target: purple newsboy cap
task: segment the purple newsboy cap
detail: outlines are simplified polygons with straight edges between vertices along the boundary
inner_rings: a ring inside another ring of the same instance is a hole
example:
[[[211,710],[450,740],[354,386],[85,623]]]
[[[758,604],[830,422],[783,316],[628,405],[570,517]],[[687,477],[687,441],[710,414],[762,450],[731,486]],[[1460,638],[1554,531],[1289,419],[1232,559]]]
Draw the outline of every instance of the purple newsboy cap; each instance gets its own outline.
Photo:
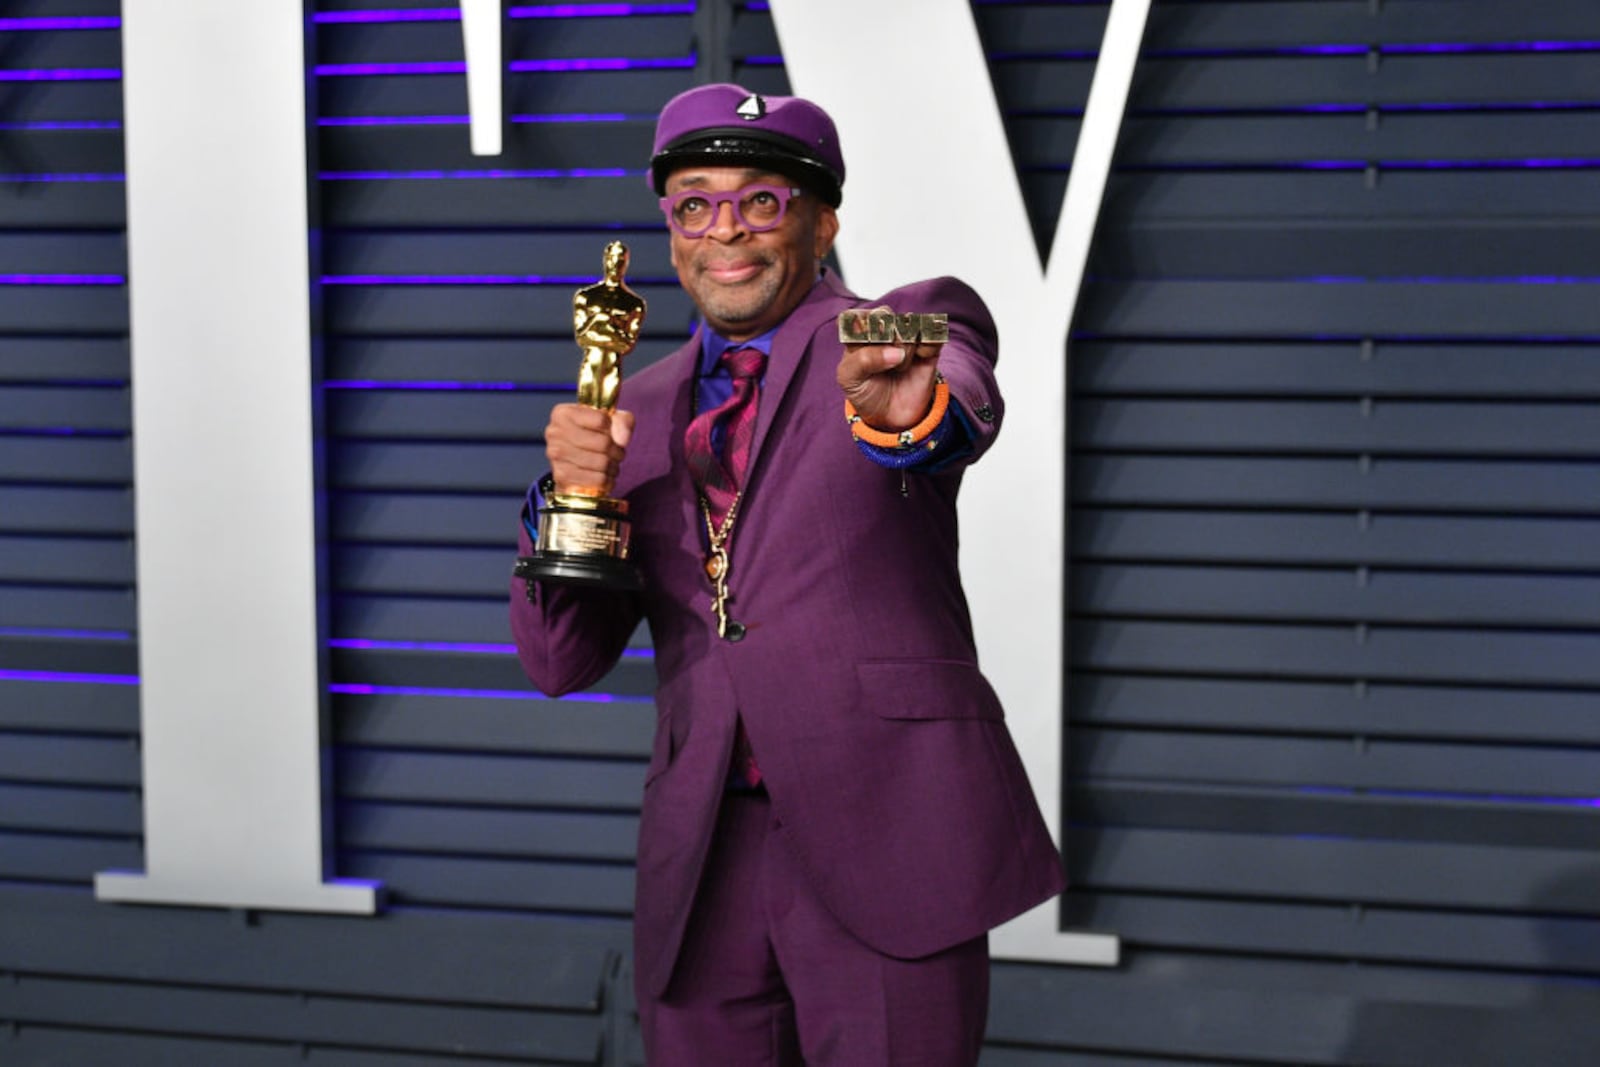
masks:
[[[674,170],[687,165],[755,165],[789,176],[835,207],[839,205],[846,171],[835,126],[828,114],[815,103],[799,97],[759,95],[733,84],[721,83],[700,86],[681,93],[666,104],[658,119],[649,173],[657,195],[664,195],[667,178]]]

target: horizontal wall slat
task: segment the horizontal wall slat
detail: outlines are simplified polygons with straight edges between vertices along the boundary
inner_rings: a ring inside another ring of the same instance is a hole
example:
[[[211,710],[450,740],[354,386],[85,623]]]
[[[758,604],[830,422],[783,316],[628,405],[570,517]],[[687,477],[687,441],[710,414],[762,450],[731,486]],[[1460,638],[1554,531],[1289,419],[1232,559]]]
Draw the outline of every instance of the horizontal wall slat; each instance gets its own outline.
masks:
[[[121,170],[124,156],[122,130],[117,128],[62,130],[21,130],[7,131],[8,145],[26,161],[29,173],[58,174],[115,173]]]
[[[384,851],[412,855],[533,858],[550,860],[633,862],[639,821],[634,816],[555,812],[492,810],[459,806],[446,808],[387,803],[340,805],[339,820],[341,849],[362,852]]]
[[[1547,222],[1507,214],[1499,218],[1370,223],[1363,224],[1342,220],[1273,220],[1269,222],[1156,222],[1131,228],[1097,243],[1089,268],[1096,278],[1258,278],[1268,262],[1277,277],[1414,278],[1541,278],[1593,276],[1592,246],[1600,235],[1600,226],[1571,221]]]
[[[1356,968],[1340,962],[1248,959],[1207,953],[1141,951],[1135,946],[1118,969],[1002,965],[995,968],[989,1035],[991,1041],[1105,1057],[1088,1062],[1120,1065],[1120,1056],[1177,1057],[1176,1062],[1319,1064],[1379,1063],[1450,1064],[1459,1067],[1504,1067],[1506,1063],[1534,1062],[1551,1067],[1585,1067],[1591,1058],[1595,1029],[1592,992],[1553,983],[1535,1009],[1529,1005],[1526,979],[1373,963]]]
[[[581,354],[571,339],[516,338],[432,339],[342,339],[330,347],[326,379],[397,383],[441,381],[499,383],[544,383],[574,389]],[[660,360],[680,345],[682,338],[644,338],[626,358],[625,368],[629,375]]]
[[[508,558],[514,557],[514,546],[509,543],[514,531],[501,547],[492,549],[387,547],[383,548],[343,548],[332,553],[332,572],[336,589],[346,592],[393,595],[449,595],[495,597],[504,595],[509,586]],[[0,576],[4,576],[4,541],[0,539]]]
[[[507,641],[490,650],[407,649],[402,642],[399,648],[335,647],[331,654],[333,676],[338,680],[363,681],[376,685],[403,684],[407,677],[422,685],[525,691],[531,699],[535,695]],[[653,696],[655,681],[653,659],[641,656],[624,656],[595,686],[602,692],[643,701]],[[502,598],[491,605],[505,613],[506,605]],[[594,699],[575,697],[574,703],[594,703]],[[454,638],[455,642],[471,636],[462,634]]]
[[[334,599],[337,617],[334,636],[369,640],[504,643],[511,639],[508,609],[504,598],[433,598],[373,596],[357,594],[341,594]],[[477,680],[493,685],[512,680],[504,673],[506,668],[490,665],[493,669]],[[516,556],[508,552],[506,566],[506,590],[510,590],[510,569]],[[431,681],[444,681],[436,671],[431,677]],[[470,684],[470,679],[455,684]]]
[[[1112,285],[1092,282],[1087,286],[1077,328],[1091,333],[1156,337],[1234,337],[1246,339],[1285,337],[1588,338],[1600,336],[1600,307],[1593,284],[1522,284],[1514,282],[1471,282],[1353,281],[1333,284],[1294,280],[1247,281],[1138,281]]]
[[[596,13],[580,18],[518,18],[515,8],[500,24],[510,40],[510,51],[519,56],[562,58],[637,57],[690,54],[693,46],[691,16],[678,12],[656,14],[646,7],[635,13],[616,15]],[[331,22],[320,25],[315,44],[320,63],[387,63],[424,60],[461,60],[463,55],[461,24],[455,19],[368,24]]]
[[[1252,452],[1428,454],[1581,457],[1600,455],[1600,420],[1594,417],[1594,404],[1552,402],[1539,404],[1461,404],[1389,399],[1379,402],[1348,400],[1121,400],[1101,398],[1074,408],[1073,444],[1077,447],[1102,451]]]
[[[0,196],[0,227],[8,229],[37,229],[121,227],[125,222],[125,191],[119,170],[108,176],[95,175],[95,180],[47,182],[29,182],[27,196]],[[2,320],[6,329],[15,329],[15,323],[27,321],[17,318],[15,307],[8,307]],[[109,320],[109,313],[101,308],[100,319]]]
[[[1104,395],[1162,395],[1400,397],[1435,400],[1451,397],[1481,397],[1507,401],[1528,398],[1567,400],[1600,395],[1600,347],[1580,344],[1493,344],[1297,343],[1109,342],[1081,341],[1072,347],[1073,394],[1080,399]]]
[[[1410,105],[1536,105],[1587,100],[1593,98],[1593,52],[1537,52],[1503,55],[1434,55],[1382,54],[1375,65],[1366,55],[1179,57],[1147,56],[1140,61],[1129,107],[1136,112],[1153,109],[1176,111],[1215,109],[1274,111],[1342,105],[1379,109]],[[1016,62],[1002,67],[1014,87],[1010,98],[1025,107],[1030,100],[1050,98],[1042,93],[1047,72],[1061,64],[1040,63],[1040,76],[1018,85]]]
[[[111,232],[36,233],[0,231],[0,274],[121,274],[126,272],[126,253],[122,234]],[[6,356],[0,363],[0,376],[5,375],[5,365],[18,356],[8,343]],[[27,153],[27,145],[12,147],[8,136],[7,146]],[[61,169],[95,169],[90,167]]]
[[[1109,217],[1122,216],[1144,224],[1168,218],[1223,220],[1370,220],[1412,226],[1423,220],[1516,218],[1586,222],[1600,204],[1600,187],[1589,170],[1541,167],[1503,169],[1402,171],[1386,170],[1370,175],[1361,170],[1292,170],[1279,172],[1208,170],[1163,173],[1113,172],[1109,179],[1105,211]],[[1059,204],[1064,183],[1059,182],[1049,203]],[[1120,225],[1108,230],[1114,240]]]
[[[103,438],[51,436],[0,436],[0,480],[18,483],[116,484],[124,486],[130,482],[132,465],[130,443],[126,438],[112,437]]]
[[[556,811],[638,811],[645,767],[642,760],[622,760],[414,753],[344,748],[337,753],[337,788],[340,798],[372,802],[437,803],[540,807]]]
[[[354,443],[331,443],[329,480],[333,488],[363,490],[438,491],[482,491],[502,493],[509,502],[521,501],[530,485],[546,469],[542,449],[526,444]],[[0,438],[0,472],[4,471],[5,441]],[[542,425],[532,432],[542,432]]]
[[[536,440],[541,437],[554,405],[572,400],[570,392],[543,392],[371,390],[330,391],[327,403],[330,431],[345,439],[374,438],[403,439],[410,441],[443,440]]]
[[[1587,462],[1518,462],[1513,460],[1435,461],[1385,457],[1332,459],[1255,457],[1251,458],[1160,456],[1075,456],[1068,482],[1075,502],[1101,505],[1326,508],[1477,513],[1515,512],[1583,516],[1600,515],[1600,464]]]
[[[1069,594],[1072,610],[1085,615],[1170,618],[1426,625],[1571,627],[1600,630],[1600,578],[1555,572],[1541,575],[1499,575],[1452,571],[1407,572],[1380,568],[1339,569],[1271,567],[1081,564],[1075,570],[1075,581]]]
[[[1081,629],[1071,640],[1072,667],[1099,670],[1318,679],[1378,680],[1498,685],[1600,686],[1600,634],[1520,631],[1446,630],[1381,627],[1139,622],[1105,621]]]
[[[1435,907],[1446,910],[1495,910],[1587,914],[1600,905],[1600,885],[1592,879],[1593,859],[1590,850],[1518,849],[1512,864],[1503,848],[1467,845],[1329,839],[1309,840],[1289,835],[1257,835],[1137,829],[1078,829],[1084,847],[1074,871],[1083,888],[1173,894]]]
[[[64,628],[130,630],[137,624],[132,590],[103,591],[56,587],[14,585],[6,588],[4,596],[0,598],[0,627],[55,627]]]
[[[32,337],[13,337],[6,340],[5,349],[0,355],[0,382],[48,382],[57,383],[88,380],[98,382],[113,381],[126,384],[131,364],[127,339],[82,337],[60,338]],[[19,264],[16,269],[24,273],[41,273],[35,263],[31,262],[24,266]],[[58,233],[43,239],[51,247],[65,243]]]
[[[142,815],[138,796],[130,790],[109,790],[7,785],[0,783],[0,829],[41,833],[60,832],[80,834],[134,837],[142,833]]]
[[[83,629],[62,631],[50,628],[39,630],[23,628],[18,632],[0,634],[0,669],[30,671],[64,672],[70,675],[112,675],[109,679],[73,679],[77,681],[104,681],[102,688],[117,689],[126,688],[118,684],[124,677],[136,674],[138,668],[137,651],[130,630],[120,630],[101,625]],[[55,682],[25,681],[28,686],[63,684],[70,693],[74,689],[66,678]],[[108,700],[121,699],[109,695]]]
[[[68,1026],[35,1024],[19,1030],[8,1045],[27,1067],[36,1065],[117,1063],[118,1067],[172,1067],[176,1064],[206,1064],[233,1067],[292,1067],[299,1064],[313,1064],[319,1067],[460,1067],[460,1057],[328,1047],[296,1042],[235,1041],[120,1031],[87,1030]],[[474,1058],[474,1067],[557,1067],[556,1061],[494,1058]]]
[[[413,1051],[458,1055],[489,1055],[579,1064],[598,1064],[604,1024],[593,1016],[543,1014],[509,1010],[400,1002],[376,1002],[354,998],[216,989],[147,986],[24,975],[0,988],[0,1013],[21,1024],[42,1023],[245,1040],[284,1040],[391,1051]]]
[[[111,869],[138,870],[143,866],[143,852],[136,841],[124,836],[115,837],[63,836],[0,831],[0,879],[28,882],[89,884],[97,872]]]
[[[563,324],[570,323],[572,287],[552,285],[426,285],[380,286],[334,286],[325,293],[327,329],[338,334],[480,335],[514,333],[564,333]],[[651,325],[655,334],[687,337],[690,333],[692,305],[681,290],[641,284],[635,287],[651,306]]]
[[[395,542],[409,544],[471,544],[505,546],[515,535],[515,525],[522,503],[512,494],[417,493],[386,493],[340,492],[330,497],[330,529],[333,537],[342,542]],[[0,502],[4,501],[4,491],[0,489]]]
[[[1496,797],[1600,799],[1600,783],[1593,771],[1593,753],[1579,747],[1514,747],[1506,743],[1472,744],[1357,738],[1286,738],[1251,734],[1143,729],[1135,731],[1078,727],[1071,737],[1070,766],[1076,774],[1101,778],[1173,783],[1237,784],[1311,790],[1330,788],[1451,794],[1462,799]],[[1592,816],[1600,827],[1600,810]]]
[[[472,154],[467,128],[459,125],[398,125],[322,127],[319,138],[318,165],[325,172],[477,170],[596,170],[636,168],[650,156],[654,122],[643,118],[635,120],[557,123],[512,124],[504,139],[504,153],[490,159]],[[634,197],[655,202],[642,178],[633,190]]]
[[[397,904],[429,907],[510,908],[544,912],[620,917],[632,913],[635,875],[631,864],[569,863],[494,860],[448,859],[343,851],[338,862],[341,876],[381,881]]]
[[[1498,797],[1476,801],[1447,795],[1307,786],[1278,787],[1154,782],[1121,778],[1077,778],[1066,803],[1074,819],[1082,825],[1269,834],[1278,833],[1466,844],[1494,844],[1509,848],[1593,849],[1600,844],[1600,826],[1590,798],[1547,799]]]
[[[602,274],[603,251],[610,241],[622,240],[629,249],[628,284],[637,286],[643,278],[670,283],[674,277],[665,222],[653,228],[628,230],[597,227],[591,232],[450,232],[342,232],[323,260],[323,272],[332,275],[393,274],[529,275],[598,279]],[[553,332],[570,332],[570,318],[550,324]],[[587,281],[555,282],[569,291]],[[567,355],[575,362],[578,348],[569,341]],[[633,355],[626,357],[631,367]]]
[[[125,334],[128,328],[128,313],[126,289],[119,285],[0,285],[0,333],[92,333]]]
[[[1587,40],[1592,30],[1580,8],[1560,0],[1529,0],[1511,10],[1493,0],[1454,0],[1385,4],[1376,10],[1358,0],[1332,4],[1321,0],[1271,0],[1265,3],[1200,3],[1156,8],[1146,38],[1147,49],[1181,48],[1232,49],[1293,47],[1307,43],[1396,44],[1426,44],[1440,42],[1506,42],[1548,40]]]
[[[333,699],[335,739],[342,744],[370,748],[428,749],[574,756],[649,757],[657,717],[652,704],[645,700],[602,702],[549,700],[534,702],[491,700],[460,696],[424,696],[404,694],[336,694]]]
[[[556,79],[536,73],[507,72],[503,77],[505,109],[508,114],[568,115],[596,113],[599,101],[607,113],[643,116],[657,112],[664,101],[694,85],[692,69],[638,69],[564,72]],[[467,109],[465,78],[458,75],[395,74],[378,77],[325,77],[318,80],[318,111],[326,117],[409,115],[466,115]],[[628,166],[640,166],[639,161],[630,161]]]
[[[136,738],[110,738],[79,736],[46,736],[18,733],[0,734],[0,780],[15,783],[137,787],[140,780],[140,754]]]
[[[324,180],[319,194],[324,224],[331,227],[494,227],[571,226],[575,220],[605,220],[624,227],[656,226],[662,219],[658,204],[645,184],[641,163],[639,173],[624,176],[564,177],[488,177]],[[472,170],[495,169],[480,165]]]
[[[131,585],[133,580],[133,547],[129,541],[74,538],[17,537],[0,535],[0,581],[52,583]]]
[[[158,981],[346,997],[363,996],[575,1013],[600,1011],[605,979],[628,943],[627,925],[594,918],[578,923],[487,913],[450,913],[391,908],[379,920],[277,912],[253,913],[248,923],[220,909],[183,909],[97,904],[87,891],[69,893],[0,887],[0,902],[7,914],[28,914],[29,922],[0,925],[0,959],[15,970],[78,975],[133,983]]]
[[[1424,516],[1387,514],[1296,514],[1292,513],[1161,510],[1081,507],[1072,514],[1073,553],[1080,560],[1200,561],[1395,567],[1439,567],[1542,571],[1600,569],[1600,522],[1579,518],[1526,518],[1511,516]]]
[[[1430,166],[1442,162],[1517,164],[1527,160],[1567,160],[1580,164],[1593,159],[1578,146],[1595,143],[1600,134],[1600,115],[1579,110],[1518,112],[1463,111],[1436,114],[1388,113],[1374,127],[1364,115],[1333,113],[1280,116],[1191,114],[1178,119],[1133,114],[1124,118],[1117,158],[1120,167],[1267,167],[1335,162]],[[1017,117],[1009,124],[1018,165],[1029,167],[1070,167],[1080,125],[1076,118]]]
[[[138,728],[138,690],[136,686],[94,684],[79,682],[48,682],[0,678],[0,730],[36,730],[54,733],[107,733],[134,734]]]
[[[1451,684],[1423,685],[1215,678],[1126,676],[1078,671],[1070,678],[1069,716],[1074,725],[1162,726],[1269,731],[1275,733],[1343,733],[1395,737],[1425,737],[1600,745],[1600,708],[1592,691],[1465,687]]]
[[[1600,920],[1557,917],[1441,914],[1385,908],[1178,899],[1092,892],[1077,904],[1136,945],[1180,950],[1270,954],[1438,965],[1489,965],[1530,970],[1557,970],[1571,974],[1593,974],[1600,965]]]

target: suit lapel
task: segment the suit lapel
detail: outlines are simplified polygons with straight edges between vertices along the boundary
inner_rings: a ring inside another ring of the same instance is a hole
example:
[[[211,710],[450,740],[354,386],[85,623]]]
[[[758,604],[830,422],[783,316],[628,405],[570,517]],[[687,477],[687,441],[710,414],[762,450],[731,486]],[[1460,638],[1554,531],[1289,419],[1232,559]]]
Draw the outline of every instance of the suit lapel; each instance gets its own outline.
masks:
[[[787,394],[809,356],[809,338],[821,324],[838,313],[842,301],[856,301],[855,297],[830,270],[811,290],[804,301],[789,315],[775,337],[762,389],[753,441],[750,468],[752,475],[758,468],[764,444]]]

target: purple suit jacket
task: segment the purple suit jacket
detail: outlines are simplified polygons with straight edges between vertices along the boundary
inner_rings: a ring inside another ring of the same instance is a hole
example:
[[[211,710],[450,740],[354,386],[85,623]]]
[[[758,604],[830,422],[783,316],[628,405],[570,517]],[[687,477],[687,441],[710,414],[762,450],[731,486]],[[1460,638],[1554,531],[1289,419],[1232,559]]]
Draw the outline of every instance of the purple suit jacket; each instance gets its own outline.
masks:
[[[840,349],[834,321],[845,307],[887,304],[899,311],[949,311],[950,336],[939,365],[975,429],[975,457],[991,443],[1003,410],[992,371],[998,342],[992,318],[971,289],[949,277],[908,286],[867,305],[828,273],[782,325],[774,341],[759,408],[751,472],[732,544],[731,614],[749,628],[739,644],[717,639],[703,565],[703,523],[682,453],[699,339],[625,381],[623,404],[638,420],[614,493],[630,501],[634,555],[646,579],[642,594],[620,594],[539,586],[530,604],[520,581],[512,581],[512,625],[522,664],[536,685],[553,695],[592,685],[614,664],[641,615],[649,620],[656,653],[658,726],[644,788],[637,871],[635,959],[642,987],[660,993],[670,978],[715,824],[738,714],[743,716],[784,839],[833,915],[863,941],[891,957],[916,958],[969,939],[1061,891],[1064,876],[992,690],[980,672],[957,568],[957,470],[906,476],[871,463],[852,444],[835,375]]]

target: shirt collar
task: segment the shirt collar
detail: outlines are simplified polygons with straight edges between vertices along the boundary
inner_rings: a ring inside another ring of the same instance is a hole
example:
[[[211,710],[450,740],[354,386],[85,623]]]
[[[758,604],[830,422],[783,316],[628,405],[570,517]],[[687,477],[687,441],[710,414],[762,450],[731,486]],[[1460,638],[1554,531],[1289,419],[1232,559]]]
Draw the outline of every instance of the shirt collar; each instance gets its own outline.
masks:
[[[731,347],[748,347],[757,349],[770,358],[772,344],[779,327],[775,327],[765,333],[743,342],[734,342],[724,337],[708,326],[704,326],[702,333],[702,352],[699,367],[699,374],[704,377],[720,374],[727,376],[728,372],[720,363],[721,356]]]

